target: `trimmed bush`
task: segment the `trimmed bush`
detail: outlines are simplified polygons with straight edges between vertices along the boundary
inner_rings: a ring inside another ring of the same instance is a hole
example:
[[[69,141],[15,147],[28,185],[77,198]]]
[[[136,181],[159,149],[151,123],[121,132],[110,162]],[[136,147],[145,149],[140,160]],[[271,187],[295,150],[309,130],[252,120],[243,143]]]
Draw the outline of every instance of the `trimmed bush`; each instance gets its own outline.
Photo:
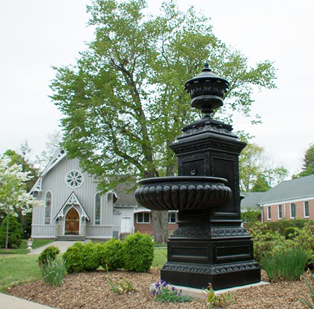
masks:
[[[301,231],[297,228],[293,227],[287,227],[284,232],[285,239],[294,239],[298,234],[299,236],[299,231]]]
[[[286,228],[290,227],[294,227],[300,229],[302,229],[305,225],[310,223],[310,224],[314,225],[314,222],[311,220],[296,218],[297,219],[289,220],[284,219],[280,220],[271,222],[266,222],[265,224],[267,225],[267,229],[278,232],[282,235],[284,236],[285,230]]]
[[[148,272],[152,264],[154,257],[154,244],[150,236],[146,234],[137,233],[127,236],[123,244],[124,269],[132,271],[143,272]]]
[[[5,248],[6,244],[6,239],[7,221],[9,217],[9,231],[8,244],[8,248],[18,248],[21,244],[21,238],[22,232],[20,224],[18,221],[16,217],[11,214],[10,215],[5,217],[5,218],[2,222],[0,229],[0,247]]]
[[[75,244],[67,249],[63,256],[63,258],[65,262],[65,267],[67,272],[69,273],[80,272],[84,271],[84,267],[83,248],[83,244],[79,243],[75,243]]]
[[[37,259],[39,266],[40,266],[48,264],[49,260],[50,262],[55,260],[57,256],[60,252],[59,248],[58,248],[54,246],[50,246],[48,247],[42,251],[42,252],[39,256],[38,261]]]
[[[83,245],[82,249],[83,261],[84,270],[87,271],[95,271],[100,265],[100,257],[99,246],[96,245],[92,243],[88,243],[88,244]]]
[[[101,266],[105,269],[111,270],[115,270],[119,268],[123,268],[124,264],[123,257],[123,244],[120,240],[116,240],[112,238],[111,240],[105,243],[102,247],[100,252],[100,256]]]
[[[282,279],[286,280],[291,281],[299,280],[305,269],[309,256],[308,252],[299,247],[285,251],[279,251],[272,255],[266,255],[262,257],[261,262],[261,266],[266,272],[271,282],[275,282]]]

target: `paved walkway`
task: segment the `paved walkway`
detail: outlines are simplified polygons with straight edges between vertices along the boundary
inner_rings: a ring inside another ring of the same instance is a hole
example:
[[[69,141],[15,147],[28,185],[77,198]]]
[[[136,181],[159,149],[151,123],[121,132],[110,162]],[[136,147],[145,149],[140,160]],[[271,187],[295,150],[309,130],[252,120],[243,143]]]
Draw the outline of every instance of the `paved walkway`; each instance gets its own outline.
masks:
[[[50,246],[55,246],[59,248],[61,253],[64,253],[67,249],[69,247],[73,245],[73,244],[78,241],[55,241],[53,242],[48,244],[44,246],[40,247],[36,249],[32,249],[28,254],[32,255],[39,254],[46,248]]]
[[[46,306],[35,303],[25,300],[12,296],[0,293],[0,308],[3,309],[51,309],[51,307]]]

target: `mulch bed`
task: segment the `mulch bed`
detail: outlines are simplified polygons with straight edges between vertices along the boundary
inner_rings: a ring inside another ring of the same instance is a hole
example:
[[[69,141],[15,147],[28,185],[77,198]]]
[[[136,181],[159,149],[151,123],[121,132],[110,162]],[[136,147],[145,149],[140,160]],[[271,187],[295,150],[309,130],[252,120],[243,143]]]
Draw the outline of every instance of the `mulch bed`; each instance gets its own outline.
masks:
[[[65,309],[97,309],[152,308],[206,308],[205,301],[195,300],[191,303],[163,303],[155,302],[148,290],[150,284],[159,280],[160,276],[158,269],[153,269],[148,273],[135,273],[123,271],[114,271],[109,273],[114,282],[120,281],[124,278],[130,281],[135,291],[129,294],[119,295],[110,291],[109,288],[107,273],[103,271],[67,275],[65,278],[61,287],[52,287],[40,281],[30,283],[10,288],[7,293],[24,299],[56,308]],[[273,308],[288,309],[307,308],[297,300],[302,294],[306,292],[304,282],[286,282],[282,282],[239,290],[233,293],[236,299],[235,303],[227,308],[232,309],[271,309]],[[262,279],[266,282],[267,276],[263,272]]]

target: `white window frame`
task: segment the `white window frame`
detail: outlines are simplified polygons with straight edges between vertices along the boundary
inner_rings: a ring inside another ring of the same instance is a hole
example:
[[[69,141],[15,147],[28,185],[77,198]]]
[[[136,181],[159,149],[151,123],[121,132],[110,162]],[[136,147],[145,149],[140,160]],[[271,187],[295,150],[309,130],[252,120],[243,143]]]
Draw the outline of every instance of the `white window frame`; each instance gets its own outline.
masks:
[[[100,226],[101,224],[101,217],[102,207],[101,207],[102,205],[101,196],[99,192],[97,192],[94,197],[94,217],[93,215],[94,219],[94,225]],[[99,215],[99,223],[96,223],[96,199],[97,193],[100,197],[100,203],[99,208],[100,206]]]
[[[304,201],[303,204],[304,214],[304,218],[309,218],[310,216],[310,214],[309,201]],[[307,202],[308,208],[308,215],[306,215],[306,207],[305,206]]]
[[[176,212],[168,212],[168,224],[176,224],[177,218]],[[175,222],[173,222],[169,221],[169,215],[174,215],[175,217]]]
[[[294,203],[290,203],[290,218],[294,219],[296,216],[296,204]],[[294,205],[295,209],[295,216],[292,216],[292,205]]]
[[[267,206],[267,220],[271,220],[271,206]]]
[[[51,224],[52,208],[52,192],[49,190],[48,190],[45,195],[45,202],[44,200],[45,205],[44,214],[44,223],[45,225],[49,225]],[[50,193],[51,197],[50,206],[50,210],[49,223],[46,223],[46,218],[48,221],[48,217],[46,217],[46,212],[47,204],[46,206],[47,200],[47,194]]]
[[[67,186],[73,189],[76,189],[82,186],[84,182],[84,177],[82,172],[78,170],[71,170],[65,175],[65,179],[64,180]],[[70,178],[71,177],[74,177],[73,181],[79,182],[77,184],[75,182],[75,185],[71,185],[68,181]],[[76,173],[76,175],[75,177],[73,176],[73,173]],[[80,182],[79,180],[75,178],[78,177],[79,177]]]
[[[282,204],[279,204],[278,207],[278,220],[281,220],[282,218],[283,209]],[[280,217],[280,212],[281,212],[281,216]],[[280,210],[281,208],[281,211]]]
[[[150,222],[150,213],[148,212],[138,212],[136,217],[138,218],[136,219],[138,224],[149,224]],[[143,214],[143,222],[139,222],[139,214]],[[144,214],[148,214],[148,222],[144,222]]]

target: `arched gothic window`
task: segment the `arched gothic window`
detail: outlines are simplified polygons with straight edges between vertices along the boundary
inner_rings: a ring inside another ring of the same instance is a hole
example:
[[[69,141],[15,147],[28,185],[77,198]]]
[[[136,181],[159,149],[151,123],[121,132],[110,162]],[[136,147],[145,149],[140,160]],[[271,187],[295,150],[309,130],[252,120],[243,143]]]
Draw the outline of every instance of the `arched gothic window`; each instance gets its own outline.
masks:
[[[52,195],[50,191],[49,190],[46,194],[45,203],[45,224],[50,224],[51,213],[51,209]]]
[[[100,215],[101,201],[101,197],[99,193],[98,192],[95,196],[95,225],[100,225]]]

